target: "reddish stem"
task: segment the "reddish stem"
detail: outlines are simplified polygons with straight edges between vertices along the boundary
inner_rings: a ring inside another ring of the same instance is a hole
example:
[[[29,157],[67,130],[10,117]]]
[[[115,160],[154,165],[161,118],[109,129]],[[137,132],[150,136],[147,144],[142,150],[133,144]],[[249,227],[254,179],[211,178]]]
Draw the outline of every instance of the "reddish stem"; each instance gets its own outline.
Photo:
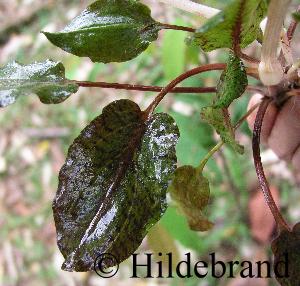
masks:
[[[287,37],[289,41],[290,43],[293,37],[298,24],[299,23],[295,20],[291,20],[293,21],[291,22],[287,31]],[[299,5],[296,11],[296,12],[300,12],[300,5]]]
[[[274,200],[272,195],[266,178],[261,160],[260,151],[260,140],[262,124],[266,111],[272,99],[268,98],[265,98],[260,105],[256,117],[253,132],[253,138],[252,145],[254,162],[257,175],[259,182],[267,204],[272,213],[275,220],[280,230],[285,229],[291,231],[287,223],[282,216]]]
[[[148,117],[153,113],[155,109],[163,99],[165,96],[167,94],[181,82],[186,79],[192,76],[205,72],[215,70],[223,70],[226,68],[226,64],[218,63],[214,64],[209,64],[198,67],[197,67],[182,74],[175,79],[171,82],[164,88],[161,91],[154,100],[145,111],[145,116]]]
[[[161,23],[161,27],[164,29],[178,30],[190,32],[194,33],[196,30],[196,29],[188,27],[183,26],[173,25]]]
[[[109,88],[127,90],[146,91],[159,92],[163,90],[163,87],[157,86],[149,86],[133,84],[126,84],[114,83],[100,82],[78,81],[74,81],[74,83],[75,83],[82,87],[92,87]],[[178,87],[173,89],[169,92],[176,93],[212,93],[216,92],[216,88],[214,87]]]

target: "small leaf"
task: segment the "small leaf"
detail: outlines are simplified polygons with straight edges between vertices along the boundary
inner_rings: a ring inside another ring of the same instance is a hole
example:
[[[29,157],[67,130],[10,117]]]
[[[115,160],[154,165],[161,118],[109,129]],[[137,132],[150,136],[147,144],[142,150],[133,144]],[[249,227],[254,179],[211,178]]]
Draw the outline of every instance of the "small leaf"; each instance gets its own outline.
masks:
[[[58,190],[53,205],[54,216],[57,232],[58,245],[65,259],[62,269],[70,271],[87,271],[93,269],[94,260],[99,254],[107,252],[114,255],[119,263],[128,258],[138,247],[149,230],[160,218],[166,209],[166,191],[170,178],[176,167],[176,159],[175,146],[178,140],[179,132],[174,120],[168,115],[163,113],[155,114],[149,121],[145,122],[142,111],[134,102],[127,100],[119,100],[110,104],[103,109],[103,113],[91,122],[81,133],[70,147],[66,161],[60,172]]]
[[[285,230],[281,231],[278,237],[273,240],[272,245],[272,250],[275,258],[274,263],[274,271],[277,277],[276,278],[279,283],[283,286],[300,286],[300,278],[299,274],[300,266],[300,223],[297,223],[294,227],[292,231]]]
[[[245,92],[248,82],[246,71],[244,65],[240,59],[234,55],[235,54],[230,53],[228,62],[227,63],[227,68],[223,72],[217,87],[217,98],[212,106],[215,108],[228,108],[233,101],[241,96]]]
[[[300,12],[294,12],[292,15],[295,20],[295,21],[300,22]]]
[[[209,184],[208,180],[195,168],[189,165],[185,165],[176,169],[172,182],[168,189],[170,193],[172,199],[177,202],[180,209],[187,218],[189,225],[192,230],[199,231],[206,231],[212,228],[213,224],[207,219],[203,213],[204,208],[208,205],[210,193]]]
[[[206,107],[202,109],[201,115],[203,119],[204,120],[213,126],[216,130],[216,131],[220,136],[223,141],[224,142],[228,144],[237,152],[241,154],[244,152],[244,148],[235,141],[235,137],[234,132],[229,115],[228,110],[225,108]]]
[[[67,99],[72,93],[76,93],[79,86],[71,81],[65,79],[65,70],[63,64],[58,62],[54,62],[48,59],[47,61],[28,65],[22,65],[16,62],[10,63],[0,69],[0,107],[5,107],[15,102],[18,97],[24,95],[35,94],[40,98],[41,102],[48,104],[55,104],[60,103]]]
[[[160,24],[154,21],[151,17],[149,8],[136,0],[101,0],[93,3],[60,32],[54,33],[43,32],[51,43],[68,52],[81,57],[88,57],[94,62],[101,62],[105,63],[112,62],[124,62],[136,57],[147,48],[152,41],[156,40],[158,36],[158,32],[161,28]]]
[[[250,44],[261,35],[259,24],[265,16],[267,11],[267,4],[265,0],[237,0],[232,2],[222,11],[210,19],[201,27],[197,29],[190,41],[200,46],[206,52],[221,48],[232,48],[234,45],[234,34],[235,29],[239,29],[240,38],[239,40],[241,48],[244,48]]]

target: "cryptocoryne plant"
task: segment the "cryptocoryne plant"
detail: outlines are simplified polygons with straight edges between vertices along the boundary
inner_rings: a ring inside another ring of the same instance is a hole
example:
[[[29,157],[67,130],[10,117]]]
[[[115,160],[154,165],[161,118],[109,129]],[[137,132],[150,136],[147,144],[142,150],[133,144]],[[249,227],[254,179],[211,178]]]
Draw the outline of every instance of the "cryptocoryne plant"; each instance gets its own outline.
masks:
[[[204,211],[208,204],[210,193],[209,182],[203,175],[203,170],[209,158],[225,144],[239,154],[243,154],[243,147],[235,140],[235,130],[258,107],[253,134],[253,156],[259,183],[278,228],[278,237],[271,243],[276,262],[288,253],[289,278],[276,277],[281,285],[300,285],[300,229],[297,223],[292,230],[282,216],[272,197],[264,172],[260,156],[260,134],[264,115],[270,103],[283,104],[292,96],[300,95],[298,71],[300,63],[293,60],[290,46],[300,14],[295,12],[288,29],[284,30],[284,23],[291,0],[232,0],[222,11],[187,0],[161,0],[167,4],[196,14],[208,20],[198,29],[161,23],[154,20],[148,7],[136,0],[100,0],[90,5],[61,31],[55,33],[43,32],[50,42],[67,52],[80,57],[88,57],[94,62],[110,63],[128,61],[138,56],[157,38],[160,30],[169,29],[188,32],[187,44],[200,46],[203,51],[207,52],[223,48],[228,54],[228,61],[224,63],[213,63],[196,67],[179,76],[164,87],[100,82],[85,82],[66,79],[64,67],[61,63],[48,60],[44,62],[23,65],[13,61],[0,69],[0,106],[5,107],[15,102],[18,97],[28,94],[36,94],[44,104],[57,104],[62,102],[81,87],[94,87],[158,92],[157,96],[145,110],[141,110],[137,104],[129,100],[114,101],[104,108],[102,114],[95,118],[80,134],[69,148],[66,160],[59,174],[59,185],[53,204],[58,246],[65,259],[62,269],[70,271],[86,271],[93,270],[95,258],[102,253],[112,253],[121,263],[136,250],[151,227],[160,220],[167,207],[166,197],[167,191],[186,217],[191,229],[197,231],[207,231],[214,226],[205,215]],[[221,142],[214,147],[200,163],[198,167],[186,166],[177,167],[175,147],[179,137],[179,130],[173,118],[165,113],[155,113],[156,108],[168,93],[215,93],[210,105],[201,110],[202,119],[212,125],[220,136]],[[263,98],[260,104],[253,107],[233,126],[228,109],[232,102],[240,98],[246,90],[262,94]],[[176,87],[183,81],[192,76],[214,70],[222,71],[217,87]],[[244,53],[243,49],[253,43],[261,48],[261,58],[257,59]],[[248,76],[257,79],[257,86],[248,85]],[[107,261],[106,267],[115,266]]]

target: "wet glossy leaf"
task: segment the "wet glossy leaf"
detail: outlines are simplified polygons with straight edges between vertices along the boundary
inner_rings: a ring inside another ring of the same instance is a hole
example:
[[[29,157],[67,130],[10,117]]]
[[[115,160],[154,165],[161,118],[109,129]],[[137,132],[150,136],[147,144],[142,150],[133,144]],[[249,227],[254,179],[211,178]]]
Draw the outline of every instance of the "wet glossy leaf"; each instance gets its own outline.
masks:
[[[214,127],[216,131],[220,136],[223,141],[228,144],[237,152],[241,154],[242,154],[244,150],[243,146],[239,145],[235,140],[235,136],[234,132],[229,115],[228,110],[225,108],[216,108],[209,106],[211,107],[206,107],[202,109],[201,115],[203,119]]]
[[[244,65],[240,59],[233,54],[230,54],[229,59],[227,63],[227,68],[223,72],[221,76],[220,80],[217,86],[217,91],[216,95],[217,97],[212,107],[219,108],[228,108],[233,101],[241,96],[245,92],[248,82],[246,71]]]
[[[110,104],[104,108],[103,113],[90,123],[75,140],[69,149],[66,161],[60,172],[58,190],[53,203],[54,216],[57,230],[58,245],[65,258],[63,269],[70,271],[87,271],[92,269],[95,258],[100,254],[106,252],[112,254],[121,262],[132,254],[140,244],[150,227],[158,221],[166,208],[166,191],[170,178],[176,167],[176,159],[175,146],[178,140],[179,132],[174,120],[168,115],[163,113],[156,114],[148,121],[144,123],[143,114],[134,102],[127,100],[120,100]]]
[[[201,46],[202,49],[207,52],[220,48],[233,48],[235,29],[239,29],[240,39],[240,45],[242,49],[247,46],[260,36],[261,33],[259,24],[265,16],[267,11],[267,5],[265,0],[235,0],[228,5],[225,9],[215,16],[207,21],[203,26],[197,29],[190,41]]]
[[[148,7],[134,0],[102,0],[95,2],[74,19],[61,31],[57,33],[53,33],[43,32],[50,42],[68,52],[81,57],[89,57],[94,62],[101,62],[105,63],[112,62],[120,62],[127,61],[137,56],[147,48],[151,42],[157,39],[159,30],[161,29],[160,25],[151,18],[150,11]]]
[[[0,69],[0,107],[5,107],[15,102],[18,97],[24,95],[35,94],[40,98],[41,102],[48,104],[53,104],[60,103],[67,99],[72,93],[76,93],[78,89],[78,85],[70,81],[65,79],[65,70],[63,64],[58,62],[54,62],[48,59],[47,61],[28,65],[22,65],[16,62],[10,63]]]
[[[283,230],[276,239],[272,242],[272,249],[275,258],[274,263],[274,271],[277,279],[279,283],[283,286],[300,286],[300,278],[299,274],[300,268],[300,222],[294,226],[292,231]]]
[[[170,193],[172,199],[177,202],[180,209],[186,217],[188,221],[189,225],[192,230],[199,231],[206,231],[212,228],[213,224],[206,217],[203,212],[207,205],[208,205],[210,193],[209,183],[207,179],[195,168],[189,165],[185,165],[176,169],[172,182],[168,190]]]

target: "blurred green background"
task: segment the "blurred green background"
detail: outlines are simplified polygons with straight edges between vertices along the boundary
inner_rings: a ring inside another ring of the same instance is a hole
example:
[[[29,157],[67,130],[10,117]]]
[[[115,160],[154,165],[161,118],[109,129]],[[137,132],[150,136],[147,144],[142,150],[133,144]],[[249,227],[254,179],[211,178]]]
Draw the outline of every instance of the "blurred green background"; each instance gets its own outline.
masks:
[[[82,88],[61,105],[42,105],[36,96],[21,97],[15,104],[0,111],[0,285],[6,286],[65,285],[218,285],[238,286],[249,285],[277,285],[274,280],[258,279],[215,279],[208,277],[204,279],[129,279],[130,259],[121,264],[119,274],[113,279],[104,280],[93,273],[70,273],[59,270],[63,259],[56,245],[55,230],[52,214],[51,203],[56,191],[58,173],[64,161],[68,147],[86,125],[111,101],[122,98],[131,98],[144,109],[156,93],[129,92],[95,88]],[[225,261],[236,260],[257,260],[271,259],[269,243],[274,236],[275,227],[257,187],[251,152],[251,133],[245,122],[237,133],[238,140],[245,145],[245,156],[235,155],[230,149],[224,148],[209,163],[204,172],[211,182],[211,199],[207,214],[215,224],[212,231],[200,233],[190,231],[184,217],[179,213],[172,202],[163,218],[141,245],[137,252],[173,252],[177,258],[184,258],[184,253],[191,252],[194,260],[207,260],[209,253],[215,252],[218,258]],[[68,79],[159,85],[163,86],[179,74],[195,66],[209,62],[225,62],[227,54],[223,51],[204,54],[199,48],[186,46],[185,41],[186,32],[168,31],[160,32],[159,40],[151,45],[146,52],[130,62],[115,64],[94,64],[88,59],[70,55],[55,47],[47,41],[40,31],[56,31],[62,28],[92,1],[20,0],[0,1],[0,64],[3,65],[12,60],[27,63],[49,59],[64,62]],[[177,151],[179,165],[188,164],[197,166],[206,152],[220,140],[212,129],[200,119],[200,109],[210,103],[212,94],[169,94],[158,110],[170,113],[179,125],[181,136]],[[279,161],[270,151],[264,149],[263,158],[274,193],[286,217],[292,222],[299,220],[299,193],[292,172],[285,163]],[[202,19],[153,1],[145,1],[151,8],[153,17],[161,22],[196,27],[204,23]],[[193,77],[184,82],[184,86],[215,86],[220,72],[211,72],[204,75]],[[250,94],[246,94],[235,103],[230,111],[235,122],[245,113]],[[212,6],[222,8],[226,1],[200,1]],[[256,53],[252,46],[249,51]]]

